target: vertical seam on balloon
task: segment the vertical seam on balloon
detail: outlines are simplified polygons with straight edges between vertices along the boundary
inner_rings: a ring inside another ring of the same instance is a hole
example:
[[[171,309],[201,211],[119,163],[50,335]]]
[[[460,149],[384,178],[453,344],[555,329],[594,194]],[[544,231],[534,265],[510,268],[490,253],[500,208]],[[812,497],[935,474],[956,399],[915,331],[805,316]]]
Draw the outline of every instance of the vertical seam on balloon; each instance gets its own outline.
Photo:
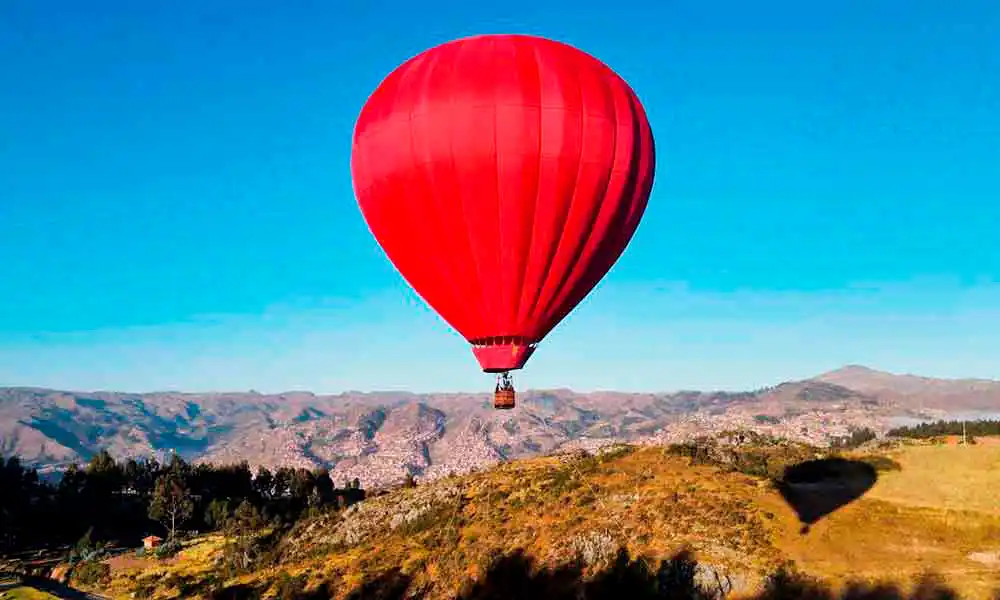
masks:
[[[404,70],[400,72],[399,78],[396,84],[390,106],[395,107],[400,105],[400,99],[406,88],[404,84],[411,78],[417,64],[421,61],[421,57],[418,56],[406,62],[409,66]],[[425,303],[430,305],[429,299],[421,292],[399,267],[393,264],[394,268],[399,272],[403,279],[417,296]],[[412,148],[412,106],[408,106],[406,112],[407,124],[407,130],[411,137],[411,152],[409,156],[411,165],[413,161]],[[413,204],[411,196],[408,192],[402,195],[401,201],[406,203],[408,210],[412,208]],[[385,179],[387,175],[383,174],[381,178]],[[389,262],[392,263],[391,257]]]
[[[535,75],[538,82],[536,107],[537,121],[537,143],[534,193],[529,196],[531,204],[531,215],[527,249],[528,256],[523,267],[524,271],[521,275],[521,288],[518,299],[515,315],[517,320],[517,328],[519,333],[528,337],[530,342],[538,342],[534,335],[529,335],[532,304],[527,305],[529,315],[522,315],[522,307],[529,288],[526,281],[530,272],[532,252],[537,228],[534,218],[537,214],[543,161],[542,128],[542,69],[537,45],[531,43],[530,47],[534,61]]]
[[[625,98],[624,109],[629,117],[628,121],[633,131],[629,166],[622,192],[622,199],[627,198],[630,204],[627,211],[622,215],[620,227],[612,231],[612,235],[605,236],[602,246],[606,244],[621,245],[614,255],[601,262],[591,265],[590,270],[600,270],[609,271],[617,262],[629,244],[645,208],[645,203],[648,198],[648,192],[645,185],[640,187],[639,165],[643,156],[643,146],[646,140],[642,134],[643,124],[648,123],[638,104],[638,100],[624,81],[621,82]],[[584,292],[582,288],[569,295],[564,303],[569,307],[558,312],[553,320],[553,327],[572,310],[573,306],[587,296],[601,279],[597,277],[595,283]],[[619,114],[619,108],[616,102],[615,109],[616,121]],[[651,167],[655,164],[650,157]],[[646,180],[651,181],[651,173]],[[650,132],[649,141],[653,141]]]
[[[650,195],[655,173],[655,141],[652,135],[651,126],[634,92],[626,86],[628,93],[628,107],[632,116],[636,153],[639,157],[647,156],[644,147],[648,141],[650,146],[648,156],[649,165],[646,173],[639,172],[641,161],[636,161],[633,167],[635,171],[631,178],[633,182],[632,196],[633,196],[632,214],[629,215],[628,228],[632,230],[630,235],[634,236],[645,210]],[[649,136],[643,135],[644,126],[649,129]],[[622,254],[631,241],[631,236],[627,243],[623,245]]]
[[[399,106],[401,97],[407,89],[406,85],[413,77],[418,68],[427,58],[414,62],[401,74],[393,101],[393,106]],[[411,167],[411,173],[415,171],[412,167],[416,165],[413,149],[413,130],[412,126],[413,106],[410,102],[406,111],[406,130],[410,139],[408,157]],[[408,187],[399,199],[407,204],[408,213],[414,213],[413,190]],[[415,286],[411,285],[417,296],[430,305],[429,298],[422,293]],[[429,257],[427,253],[424,254],[425,259],[429,258],[433,263],[438,263],[436,256],[431,252]],[[431,305],[436,310],[440,310],[440,307]],[[421,236],[426,235],[426,231],[422,231]],[[418,205],[417,211],[421,210]]]
[[[572,214],[573,202],[576,197],[576,185],[578,181],[582,165],[584,140],[583,133],[584,114],[581,106],[580,117],[580,142],[578,146],[577,163],[574,177],[569,205],[558,220],[560,225],[554,229],[560,233],[549,252],[545,264],[545,268],[542,272],[541,282],[534,293],[534,300],[531,305],[531,321],[537,323],[540,316],[539,311],[544,314],[545,308],[539,306],[548,280],[547,275],[550,271],[561,246],[563,230],[570,214]],[[556,60],[565,62],[565,56],[561,50]],[[535,325],[536,329],[532,337],[538,337],[537,332],[543,329]],[[581,105],[582,103],[582,90],[581,92]]]
[[[482,277],[479,261],[471,238],[472,234],[465,205],[465,195],[459,190],[458,196],[459,200],[458,204],[464,225],[464,234],[473,266],[474,275],[476,282],[476,294],[479,298],[478,309],[481,323],[486,306],[484,299]],[[460,188],[456,180],[456,165],[452,124],[449,125],[448,143],[452,182],[455,188]],[[463,51],[467,50],[469,44],[460,44],[456,50],[454,59],[450,64],[450,71],[451,83],[453,84],[457,78],[457,68],[460,63]],[[454,115],[454,85],[449,85],[448,98],[449,113]]]
[[[500,152],[497,129],[499,125],[498,108],[497,85],[494,80],[492,92],[494,97],[491,106],[493,114],[493,138],[494,164],[496,179],[493,189],[494,200],[496,205],[498,245],[497,254],[498,271],[495,275],[500,281],[499,289],[500,295],[499,300],[495,298],[490,310],[491,328],[496,334],[505,336],[513,334],[507,331],[498,331],[498,324],[507,324],[497,322],[502,317],[506,322],[506,300],[508,293],[503,284],[504,260],[506,254],[504,246],[503,208],[501,194],[501,183]],[[495,73],[499,61],[498,56],[498,39],[493,37],[492,42],[493,47],[491,52],[492,68]]]
[[[580,124],[579,128],[580,140],[575,176],[569,204],[564,214],[559,228],[560,236],[548,265],[549,270],[566,238],[563,236],[566,224],[570,220],[582,191],[578,186],[583,165],[584,146],[586,139],[586,103],[584,97],[583,85],[579,74],[579,70],[574,68],[570,70],[577,86],[580,103]],[[564,285],[575,264],[575,259],[571,259],[559,278],[559,286],[554,288],[544,306],[537,305],[543,300],[540,291],[536,306],[535,320],[538,324],[539,332],[552,329],[548,326],[547,319],[542,318],[550,313],[555,300],[559,294],[558,287]],[[547,276],[539,290],[544,291],[548,286],[549,281]],[[581,249],[574,249],[574,255],[578,255]],[[584,247],[582,242],[580,248]]]
[[[449,301],[452,306],[461,295],[461,289],[456,287],[455,268],[450,262],[451,256],[441,256],[439,248],[429,253],[437,269],[445,288],[450,290]],[[417,158],[414,146],[416,138],[413,131],[413,104],[411,103],[409,111],[408,129],[410,136],[410,156],[415,172],[419,173],[423,180],[433,180],[433,173]],[[426,96],[426,90],[427,80],[433,75],[433,68],[439,64],[442,54],[437,53],[422,65],[423,69],[421,73],[419,90],[421,95],[421,102]],[[433,212],[434,221],[436,225],[435,232],[440,235],[445,229],[438,196],[434,191],[433,182],[429,195],[431,199],[430,206]],[[464,321],[458,314],[453,314],[460,324]],[[437,246],[428,246],[434,248]]]
[[[600,249],[607,245],[611,239],[609,235],[614,235],[613,220],[603,235],[597,235],[594,229],[601,216],[614,168],[614,159],[617,146],[617,109],[616,112],[615,127],[612,127],[613,135],[611,160],[602,184],[593,190],[597,199],[597,204],[590,216],[588,228],[588,235],[578,242],[572,259],[569,263],[569,267],[562,275],[560,284],[552,298],[551,306],[556,311],[549,314],[545,324],[547,329],[554,328],[553,318],[564,312],[560,305],[565,303],[569,299],[578,295],[579,288],[589,286],[591,290],[597,283],[588,284],[588,280],[593,277],[586,277],[593,269],[592,265],[583,265],[583,272],[577,272],[584,254],[591,240],[597,240],[595,250],[591,254],[591,264],[595,257],[601,256]],[[602,79],[605,74],[599,73],[597,78]],[[569,284],[570,290],[564,290]]]

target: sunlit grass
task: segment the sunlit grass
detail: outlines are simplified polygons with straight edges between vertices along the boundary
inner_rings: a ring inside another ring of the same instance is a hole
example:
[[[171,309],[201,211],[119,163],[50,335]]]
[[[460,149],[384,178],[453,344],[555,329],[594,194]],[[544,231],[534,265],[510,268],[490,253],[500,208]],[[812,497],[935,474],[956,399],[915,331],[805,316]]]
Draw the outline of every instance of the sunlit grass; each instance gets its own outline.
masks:
[[[56,596],[40,591],[30,587],[21,586],[4,591],[0,591],[0,599],[5,600],[59,600]]]
[[[217,563],[226,540],[216,535],[189,544],[174,560],[147,559],[114,573],[112,591],[116,597],[128,597],[140,582],[157,598],[181,598],[177,582],[213,579],[217,585],[245,582],[263,584],[276,581],[280,574],[305,575],[313,585],[332,581],[345,595],[368,577],[396,567],[413,578],[413,587],[429,587],[433,598],[445,598],[484,572],[492,557],[520,549],[548,566],[567,561],[583,549],[600,558],[620,545],[651,560],[665,559],[684,547],[692,549],[700,561],[757,579],[790,558],[804,571],[837,583],[858,577],[904,584],[928,570],[937,571],[968,600],[985,599],[1000,585],[999,569],[982,558],[1000,550],[1000,512],[993,511],[1000,485],[999,448],[984,445],[961,448],[910,446],[892,454],[903,470],[883,472],[870,493],[819,521],[803,536],[795,514],[766,480],[707,466],[692,466],[686,458],[669,455],[660,448],[642,448],[607,460],[542,458],[514,462],[486,472],[401,491],[367,501],[391,510],[444,484],[460,486],[460,495],[429,508],[419,518],[392,531],[386,523],[371,523],[371,534],[355,545],[324,546],[342,517],[330,515],[303,528],[286,544],[292,559],[224,581]],[[362,519],[360,511],[347,519]]]
[[[905,447],[895,458],[903,467],[901,471],[885,475],[871,492],[872,497],[896,503],[961,511],[982,511],[1000,515],[1000,446],[983,444],[970,446],[924,445]]]
[[[1000,549],[1000,490],[1000,454],[995,447],[982,446],[954,447],[916,445],[902,448],[891,455],[903,469],[881,473],[874,487],[861,499],[844,507],[816,524],[808,535],[800,536],[791,525],[774,533],[777,545],[805,571],[840,581],[859,576],[874,580],[883,579],[906,581],[929,570],[938,572],[966,598],[992,598],[991,593],[1000,586],[1000,570],[989,562],[974,560],[976,553],[987,555]]]

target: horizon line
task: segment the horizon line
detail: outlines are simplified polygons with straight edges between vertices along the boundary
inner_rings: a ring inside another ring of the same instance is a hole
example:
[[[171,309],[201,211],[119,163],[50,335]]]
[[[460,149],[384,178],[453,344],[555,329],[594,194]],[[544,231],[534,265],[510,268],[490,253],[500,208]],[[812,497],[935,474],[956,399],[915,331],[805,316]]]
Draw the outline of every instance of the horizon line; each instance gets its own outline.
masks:
[[[131,391],[111,389],[96,389],[84,390],[31,385],[2,385],[0,390],[26,390],[71,393],[142,395],[173,394],[193,396],[198,395],[255,395],[269,397],[298,394],[303,394],[320,397],[359,395],[367,396],[393,394],[413,396],[459,396],[463,395],[480,396],[489,396],[493,392],[488,390],[450,390],[424,391],[381,389],[360,390],[352,389],[335,392],[322,392],[303,389],[290,389],[273,392],[263,392],[253,388],[242,390],[208,390],[190,391],[165,389],[142,391]],[[872,373],[897,377],[914,377],[952,382],[967,381],[999,383],[998,379],[969,377],[949,378],[886,371],[852,363],[802,379],[791,379],[750,389],[700,389],[644,390],[606,389],[580,390],[566,387],[530,388],[518,390],[519,394],[554,392],[567,392],[580,395],[607,394],[674,394],[695,392],[700,393],[749,393],[784,384],[813,381],[825,376],[847,370],[858,369]]]

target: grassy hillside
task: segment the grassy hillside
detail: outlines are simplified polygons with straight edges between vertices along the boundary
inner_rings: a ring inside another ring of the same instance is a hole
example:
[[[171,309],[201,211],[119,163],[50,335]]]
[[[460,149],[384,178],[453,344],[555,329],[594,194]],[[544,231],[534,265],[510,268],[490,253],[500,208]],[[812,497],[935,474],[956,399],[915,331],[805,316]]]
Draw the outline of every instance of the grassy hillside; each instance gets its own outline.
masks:
[[[0,591],[0,600],[57,600],[57,597],[51,595],[34,589],[29,587],[21,586],[17,586],[4,591]],[[0,590],[3,590],[2,586],[0,586]]]
[[[868,493],[818,521],[805,535],[795,512],[763,474],[779,475],[786,465],[815,457],[815,451],[802,445],[757,445],[702,454],[658,448],[622,449],[597,457],[551,457],[513,462],[487,472],[449,478],[367,500],[343,513],[326,515],[302,522],[273,542],[255,547],[260,556],[247,571],[226,567],[227,541],[220,537],[198,539],[173,560],[117,559],[103,593],[124,598],[256,597],[258,593],[287,598],[396,598],[392,590],[423,594],[427,599],[505,597],[485,588],[517,583],[533,590],[579,585],[579,580],[606,581],[650,576],[666,560],[680,556],[666,571],[683,574],[687,551],[699,564],[693,576],[703,588],[730,591],[730,598],[760,594],[768,576],[788,565],[838,587],[856,579],[895,581],[905,586],[932,569],[967,599],[988,599],[1000,586],[1000,514],[996,484],[998,449],[987,445],[958,448],[913,444],[891,450],[878,479]],[[294,595],[303,589],[318,590],[313,596]],[[573,567],[547,572],[571,562]],[[375,588],[388,595],[371,596]]]
[[[981,438],[982,442],[972,446],[949,445],[932,445],[909,447],[897,457],[903,468],[900,472],[886,478],[873,492],[873,496],[889,502],[912,506],[919,506],[956,511],[973,511],[996,514],[1000,514],[1000,449],[999,438]]]

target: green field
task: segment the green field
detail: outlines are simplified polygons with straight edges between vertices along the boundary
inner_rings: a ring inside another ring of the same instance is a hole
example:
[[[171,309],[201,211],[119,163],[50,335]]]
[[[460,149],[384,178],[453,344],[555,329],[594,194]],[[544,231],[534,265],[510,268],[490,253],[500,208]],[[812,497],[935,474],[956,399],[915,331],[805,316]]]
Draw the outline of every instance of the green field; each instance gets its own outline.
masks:
[[[58,598],[47,593],[39,591],[33,588],[22,586],[14,587],[4,590],[4,583],[0,580],[0,600],[58,600]]]

